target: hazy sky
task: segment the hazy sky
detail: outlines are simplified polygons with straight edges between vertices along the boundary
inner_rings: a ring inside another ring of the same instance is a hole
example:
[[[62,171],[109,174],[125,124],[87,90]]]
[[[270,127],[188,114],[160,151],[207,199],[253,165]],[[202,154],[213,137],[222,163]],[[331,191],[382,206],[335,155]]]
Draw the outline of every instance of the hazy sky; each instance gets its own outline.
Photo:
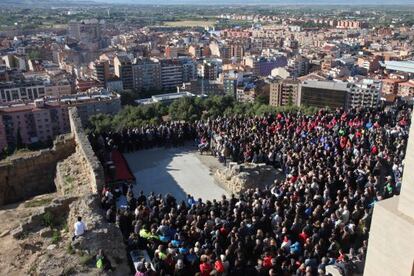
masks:
[[[199,0],[154,0],[150,1],[146,0],[91,0],[96,2],[117,3],[125,3],[148,4],[218,4],[222,5],[229,4],[275,4],[285,5],[304,4],[318,4],[345,5],[381,5],[388,4],[386,5],[407,4],[414,5],[414,0],[344,0],[279,0],[223,0],[211,0],[207,1]]]

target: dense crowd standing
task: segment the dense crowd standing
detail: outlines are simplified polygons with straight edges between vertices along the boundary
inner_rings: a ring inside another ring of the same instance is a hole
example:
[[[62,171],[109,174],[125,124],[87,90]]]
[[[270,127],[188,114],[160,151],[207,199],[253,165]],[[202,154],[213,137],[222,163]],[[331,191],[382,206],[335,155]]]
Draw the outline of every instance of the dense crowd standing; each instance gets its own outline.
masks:
[[[410,110],[404,106],[399,108],[369,110],[365,109],[345,111],[337,110],[333,112],[322,110],[311,116],[298,113],[279,114],[259,117],[248,117],[244,116],[214,119],[192,123],[166,123],[157,127],[151,126],[127,130],[120,133],[103,133],[90,138],[95,149],[103,151],[116,147],[123,151],[131,151],[156,146],[182,145],[185,140],[197,139],[201,151],[209,149],[222,159],[229,159],[234,162],[264,162],[279,168],[287,177],[266,189],[249,190],[239,195],[205,202],[188,197],[187,202],[177,202],[172,195],[134,195],[131,186],[125,189],[129,208],[123,210],[114,208],[114,191],[104,188],[102,202],[107,211],[107,219],[116,222],[127,240],[129,249],[146,249],[152,259],[153,270],[147,262],[139,262],[136,275],[326,275],[326,266],[333,265],[347,275],[362,272],[366,251],[372,209],[375,202],[399,193],[410,120]]]

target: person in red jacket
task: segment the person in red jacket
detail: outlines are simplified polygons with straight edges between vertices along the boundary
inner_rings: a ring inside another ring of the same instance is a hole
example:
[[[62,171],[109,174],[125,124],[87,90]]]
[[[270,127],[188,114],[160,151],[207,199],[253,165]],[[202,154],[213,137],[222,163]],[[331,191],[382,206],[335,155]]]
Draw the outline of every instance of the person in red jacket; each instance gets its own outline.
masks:
[[[225,272],[225,268],[223,263],[220,258],[216,258],[218,259],[215,262],[214,267],[215,273],[216,271],[215,275],[221,275]]]
[[[199,266],[200,272],[200,276],[209,276],[213,268],[212,267],[207,256],[206,255],[202,255],[200,258],[200,262],[201,261]]]

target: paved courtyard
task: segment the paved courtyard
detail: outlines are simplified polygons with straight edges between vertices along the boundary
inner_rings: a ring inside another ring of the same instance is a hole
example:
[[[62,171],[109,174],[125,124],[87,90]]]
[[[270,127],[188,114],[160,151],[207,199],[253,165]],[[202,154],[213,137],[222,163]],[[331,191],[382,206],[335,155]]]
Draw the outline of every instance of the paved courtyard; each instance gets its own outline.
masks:
[[[159,193],[163,194],[170,193],[175,196],[178,200],[185,200],[187,194],[193,195],[196,199],[201,198],[205,200],[220,199],[224,193],[228,197],[228,193],[214,181],[213,174],[214,170],[221,165],[214,157],[208,156],[200,156],[198,152],[189,147],[183,147],[181,148],[168,148],[170,149],[158,148],[138,151],[133,153],[128,153],[124,155],[132,171],[136,178],[137,183],[134,187],[134,193],[137,195],[142,189],[146,195],[151,192]]]

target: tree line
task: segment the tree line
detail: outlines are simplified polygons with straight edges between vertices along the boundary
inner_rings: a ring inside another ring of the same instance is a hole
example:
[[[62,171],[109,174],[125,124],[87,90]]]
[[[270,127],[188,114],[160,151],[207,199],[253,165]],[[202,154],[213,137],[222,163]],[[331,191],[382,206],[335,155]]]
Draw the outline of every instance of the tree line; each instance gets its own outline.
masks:
[[[137,106],[127,105],[117,114],[113,116],[105,114],[100,114],[92,116],[89,121],[88,130],[96,133],[110,131],[119,131],[128,128],[133,128],[148,125],[156,125],[166,120],[179,121],[185,121],[189,122],[209,118],[216,118],[220,116],[246,115],[250,116],[259,115],[282,112],[295,112],[300,110],[305,113],[310,114],[314,113],[317,109],[310,107],[301,107],[293,106],[277,107],[271,106],[260,101],[252,103],[245,103],[237,102],[232,96],[212,96],[205,98],[191,97],[182,98],[169,104],[159,103],[148,105],[141,105]]]

